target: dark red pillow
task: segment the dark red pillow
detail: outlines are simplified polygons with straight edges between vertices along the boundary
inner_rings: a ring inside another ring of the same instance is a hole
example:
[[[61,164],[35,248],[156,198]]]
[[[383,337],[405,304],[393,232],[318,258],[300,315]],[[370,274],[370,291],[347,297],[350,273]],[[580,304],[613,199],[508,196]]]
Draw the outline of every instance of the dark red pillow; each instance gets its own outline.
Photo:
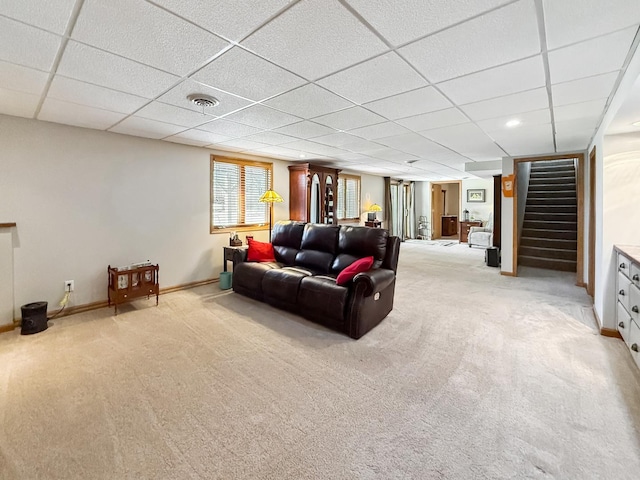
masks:
[[[248,239],[248,248],[247,259],[248,261],[267,262],[275,262],[275,257],[273,247],[271,243],[263,242],[256,241],[252,239]]]
[[[365,257],[355,261],[347,267],[341,271],[337,277],[336,281],[338,285],[344,285],[354,278],[358,273],[364,272],[370,270],[373,265],[374,261],[373,255],[368,257]]]

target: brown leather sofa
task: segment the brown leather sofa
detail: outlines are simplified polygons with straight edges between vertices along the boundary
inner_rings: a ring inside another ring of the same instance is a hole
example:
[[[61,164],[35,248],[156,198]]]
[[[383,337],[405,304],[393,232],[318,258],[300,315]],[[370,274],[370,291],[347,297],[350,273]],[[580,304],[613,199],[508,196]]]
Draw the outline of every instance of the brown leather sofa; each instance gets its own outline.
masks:
[[[376,228],[317,224],[307,224],[300,222],[287,221],[275,223],[272,238],[276,262],[259,263],[246,261],[246,250],[235,251],[233,279],[233,288],[236,292],[297,314],[357,339],[379,324],[392,311],[400,241],[398,237],[388,235],[387,230]],[[374,256],[374,264],[371,270],[358,274],[344,286],[337,285],[336,276],[358,258]]]

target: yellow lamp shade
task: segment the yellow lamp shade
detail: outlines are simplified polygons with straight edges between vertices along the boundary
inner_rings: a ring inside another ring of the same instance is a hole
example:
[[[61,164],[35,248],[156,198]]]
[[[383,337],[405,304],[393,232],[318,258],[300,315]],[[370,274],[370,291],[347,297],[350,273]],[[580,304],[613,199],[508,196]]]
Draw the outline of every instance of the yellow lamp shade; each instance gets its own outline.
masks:
[[[378,212],[382,211],[382,208],[377,204],[373,204],[369,209],[370,212]]]
[[[263,194],[259,200],[259,202],[268,203],[279,203],[283,202],[283,199],[279,194],[272,190],[268,190]]]

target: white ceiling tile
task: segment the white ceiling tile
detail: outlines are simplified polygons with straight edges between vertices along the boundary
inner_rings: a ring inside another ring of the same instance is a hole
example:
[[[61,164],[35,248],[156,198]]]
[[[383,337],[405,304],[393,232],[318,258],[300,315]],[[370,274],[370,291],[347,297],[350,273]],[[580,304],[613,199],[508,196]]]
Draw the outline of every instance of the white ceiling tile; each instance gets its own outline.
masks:
[[[373,140],[380,138],[397,135],[410,132],[408,129],[393,122],[386,122],[382,123],[350,130],[349,133],[369,140]]]
[[[422,136],[416,133],[409,133],[380,139],[376,142],[388,146],[403,152],[412,154],[420,157],[424,155],[437,154],[442,153],[443,148]]]
[[[502,158],[505,154],[479,127],[474,124],[469,123],[465,124],[430,130],[422,133],[422,135],[465,156],[478,161]]]
[[[357,153],[365,155],[370,155],[374,152],[380,151],[382,149],[386,148],[386,147],[378,143],[365,140],[357,138],[357,141],[343,145],[341,148]],[[316,139],[313,140],[316,141]]]
[[[313,121],[339,130],[349,130],[378,123],[385,122],[384,118],[360,107],[355,107],[343,110],[315,118]]]
[[[640,23],[640,8],[636,0],[564,0],[560,1],[554,0],[543,0],[548,48],[552,49],[622,29]]]
[[[10,115],[28,118],[32,118],[40,101],[40,95],[36,95],[0,88],[0,114]]]
[[[142,0],[85,0],[72,34],[72,38],[91,45],[159,69],[182,76],[192,71],[229,45],[226,41],[163,10]]]
[[[183,17],[188,19],[206,29],[234,41],[239,41],[247,34],[291,2],[291,0],[261,0],[257,2],[253,0],[238,0],[223,2],[211,2],[211,0],[154,0],[154,2]]]
[[[636,26],[612,34],[576,44],[557,50],[548,53],[551,82],[554,84],[614,71],[621,68],[628,53],[637,30]]]
[[[130,114],[150,101],[142,97],[113,90],[103,87],[56,75],[53,80],[48,92],[48,98],[64,101],[115,112]]]
[[[532,125],[548,124],[551,122],[550,109],[546,108],[544,109],[507,116],[494,118],[477,122],[477,125],[486,132],[492,132],[498,130],[505,130],[510,131],[511,129],[506,126],[507,122],[514,120],[518,120],[520,123],[515,127],[510,127],[513,128],[522,129]]]
[[[257,151],[267,154],[276,155],[282,157],[299,159],[302,154],[302,151],[291,149],[280,145],[278,146],[272,146],[263,148]]]
[[[378,159],[401,162],[415,160],[419,159],[419,157],[411,154],[408,154],[392,148],[381,148],[381,149],[370,153],[370,155]]]
[[[251,102],[247,100],[208,86],[190,79],[185,80],[158,98],[158,101],[195,111],[202,112],[202,108],[189,101],[187,97],[192,94],[204,94],[215,97],[220,102],[217,106],[205,109],[205,112],[211,115],[221,116],[249,105]]]
[[[200,126],[198,130],[203,130],[233,138],[241,137],[259,133],[261,130],[252,126],[244,125],[221,119],[218,119]]]
[[[448,126],[469,122],[468,118],[458,110],[454,108],[450,108],[444,110],[413,116],[407,118],[396,120],[396,122],[414,131],[419,131]]]
[[[231,139],[228,137],[195,129],[191,129],[172,136],[165,139],[166,140],[178,143],[182,143],[192,145],[202,146],[225,141]]]
[[[305,0],[296,4],[284,13],[249,37],[242,43],[250,49],[284,67],[308,79],[313,80],[354,64],[388,50],[387,46],[336,0]]]
[[[445,109],[452,106],[452,103],[448,100],[433,87],[426,87],[415,90],[365,104],[365,107],[391,120]]]
[[[168,88],[177,81],[178,77],[156,69],[135,62],[73,41],[69,41],[57,70],[58,74],[113,89],[138,95],[147,98],[153,98]]]
[[[308,84],[289,92],[281,95],[265,102],[265,104],[291,114],[304,118],[311,118],[354,106],[352,103],[314,84]]]
[[[112,132],[149,138],[158,139],[173,135],[185,129],[182,127],[165,123],[154,120],[132,116],[127,118],[117,125],[109,130]]]
[[[537,55],[531,58],[461,77],[438,84],[438,88],[454,102],[459,105],[470,103],[545,86],[546,84],[545,73],[541,55]]]
[[[42,93],[48,79],[48,74],[44,72],[26,67],[6,62],[0,61],[0,88],[18,91],[38,95]]]
[[[6,1],[0,2],[0,14],[19,20],[23,22],[62,35],[65,30],[76,0],[52,0],[32,2],[21,0],[16,1]]]
[[[215,88],[256,101],[262,100],[281,93],[306,83],[303,79],[259,57],[239,48],[236,46],[192,76],[193,79]]]
[[[215,117],[190,110],[158,102],[153,102],[134,113],[138,117],[156,120],[162,122],[185,127],[192,128],[210,121]]]
[[[305,140],[299,140],[297,141],[282,145],[282,147],[288,148],[301,151],[320,155],[329,156],[345,153],[345,150],[332,147],[316,143],[311,141]]]
[[[280,145],[285,143],[289,143],[296,140],[296,138],[278,133],[270,131],[267,131],[245,137],[248,140],[258,142],[269,145]]]
[[[0,16],[0,44],[2,47],[0,50],[0,59],[9,62],[45,71],[49,71],[52,66],[60,44],[61,37],[45,31]]]
[[[580,117],[569,120],[557,121],[555,123],[556,138],[560,136],[565,138],[570,136],[575,132],[590,132],[592,135],[599,123],[599,117]]]
[[[229,148],[229,147],[238,149],[240,151],[253,150],[257,150],[268,147],[269,145],[262,143],[249,140],[245,138],[240,138],[223,142],[219,142],[218,145],[224,148]]]
[[[609,98],[619,73],[619,71],[609,73],[581,79],[559,84],[552,85],[553,105],[558,106],[598,99],[601,98]]]
[[[566,134],[556,133],[556,139],[557,151],[560,152],[567,151],[586,150],[588,147],[591,139],[595,132],[595,127],[594,129],[580,130],[574,130]]]
[[[360,104],[387,97],[425,86],[428,84],[419,74],[394,52],[390,52],[337,73],[318,81],[317,83],[356,103]]]
[[[274,131],[283,134],[302,139],[307,139],[335,132],[335,130],[326,126],[308,121],[304,121],[276,129]]]
[[[549,104],[546,88],[537,89],[505,96],[466,105],[460,107],[472,120],[476,121],[519,114],[521,113],[548,108]]]
[[[432,82],[438,82],[506,63],[539,53],[540,47],[536,12],[533,0],[522,0],[401,48],[399,52],[415,66]]]
[[[554,107],[554,119],[559,122],[583,118],[591,118],[595,119],[600,118],[604,110],[607,98],[601,99],[556,107]]]
[[[254,105],[226,116],[225,119],[263,129],[272,129],[298,122],[299,118],[262,105]]]
[[[392,44],[399,45],[445,28],[501,5],[508,3],[509,0],[477,0],[473,1],[463,0],[406,0],[402,1],[394,0],[386,0],[375,2],[368,0],[349,0],[350,4],[380,33]]]
[[[367,142],[359,137],[354,136],[347,133],[340,132],[336,132],[331,134],[314,138],[313,141],[319,143],[332,146],[339,147],[349,144],[355,145],[358,142]]]
[[[508,129],[492,132],[491,135],[496,142],[511,156],[523,156],[554,153],[553,135],[550,123],[545,125],[534,125],[530,126],[525,129]]]
[[[47,121],[94,129],[104,130],[108,128],[124,118],[125,114],[113,112],[109,111],[47,98],[45,100],[38,116],[39,120]]]

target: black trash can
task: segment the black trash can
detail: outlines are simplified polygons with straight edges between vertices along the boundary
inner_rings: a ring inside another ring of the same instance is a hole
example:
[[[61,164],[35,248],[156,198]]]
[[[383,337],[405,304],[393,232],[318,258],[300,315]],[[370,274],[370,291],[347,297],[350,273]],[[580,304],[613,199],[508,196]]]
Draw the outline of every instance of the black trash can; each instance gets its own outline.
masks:
[[[22,315],[21,330],[21,335],[26,335],[38,333],[47,329],[48,328],[47,321],[47,306],[48,304],[45,300],[40,302],[36,302],[24,305],[21,308]]]
[[[488,247],[485,251],[485,257],[486,265],[492,267],[500,267],[500,262],[499,249],[496,247]]]

